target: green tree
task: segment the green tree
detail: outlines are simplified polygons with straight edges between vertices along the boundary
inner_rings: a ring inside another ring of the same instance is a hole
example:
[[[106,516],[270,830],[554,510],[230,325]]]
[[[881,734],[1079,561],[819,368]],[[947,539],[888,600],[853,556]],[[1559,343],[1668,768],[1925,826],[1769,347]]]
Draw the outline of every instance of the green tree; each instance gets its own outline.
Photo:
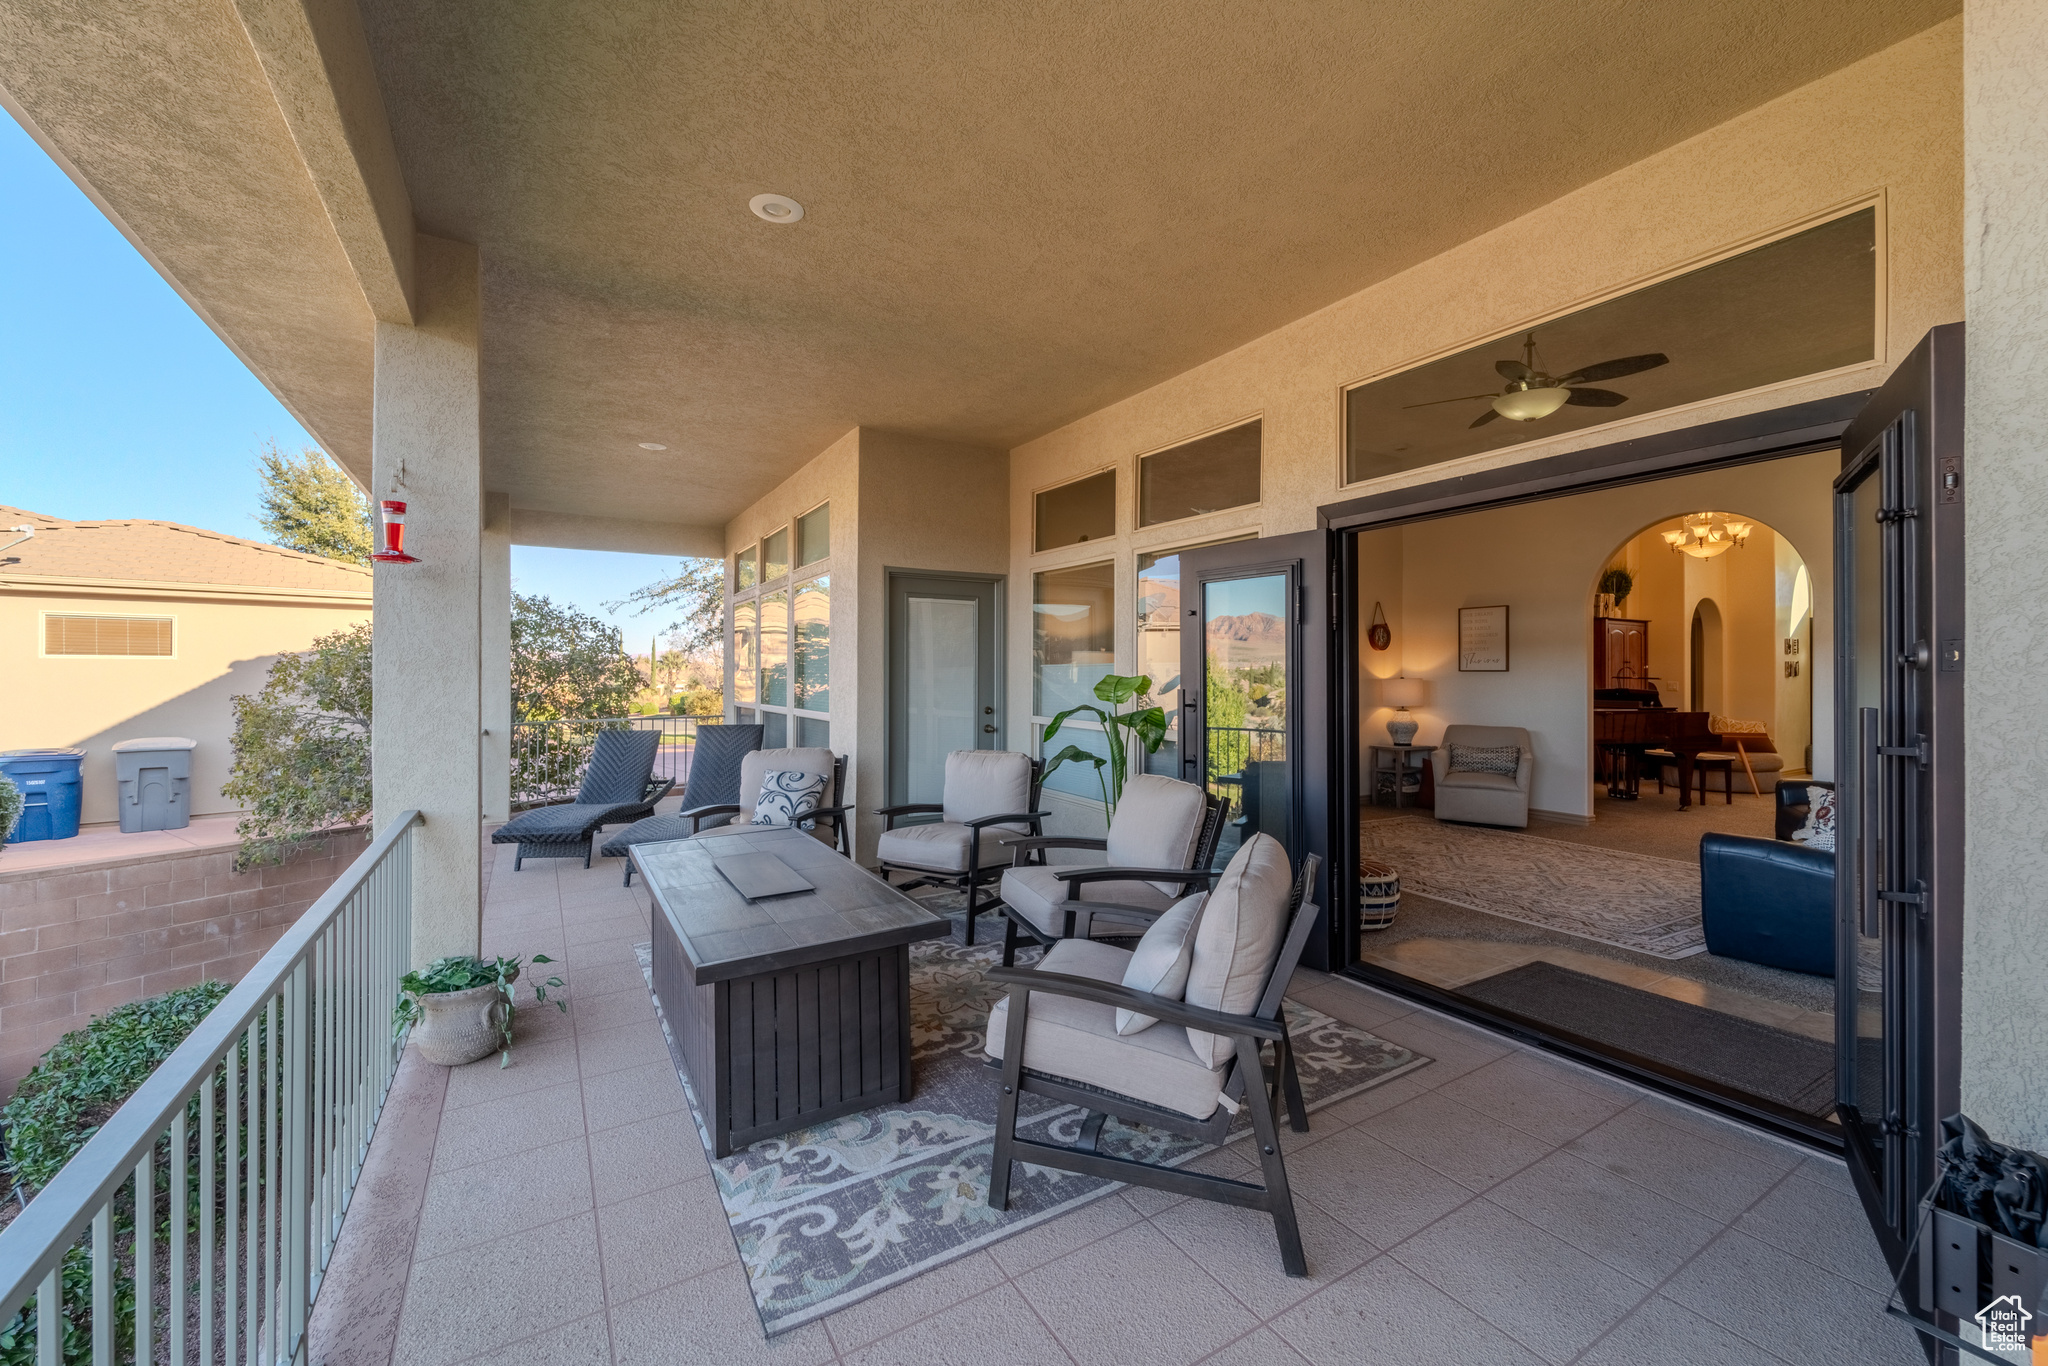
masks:
[[[514,594],[512,621],[512,692],[518,720],[624,717],[644,683],[636,663],[623,650],[617,631],[591,615],[554,604],[546,596]]]
[[[319,450],[308,448],[293,456],[284,452],[272,441],[257,460],[262,483],[260,525],[272,542],[290,549],[366,566],[372,546],[369,500],[331,459]]]
[[[370,735],[372,710],[371,625],[364,623],[317,639],[307,652],[279,656],[258,694],[234,697],[233,765],[222,793],[247,810],[237,828],[241,839],[238,863],[280,862],[300,843],[333,828],[357,825],[369,818],[372,802]]]
[[[631,605],[639,616],[661,609],[677,614],[666,629],[672,633],[668,642],[672,649],[688,656],[707,650],[722,654],[724,634],[724,561],[714,558],[683,558],[675,574],[639,588],[619,601],[605,603],[607,610],[616,611]]]

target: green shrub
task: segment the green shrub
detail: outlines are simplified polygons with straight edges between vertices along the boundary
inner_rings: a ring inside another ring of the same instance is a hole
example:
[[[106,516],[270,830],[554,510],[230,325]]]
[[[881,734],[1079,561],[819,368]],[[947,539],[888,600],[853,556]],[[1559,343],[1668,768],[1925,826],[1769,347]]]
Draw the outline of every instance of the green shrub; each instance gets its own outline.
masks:
[[[64,1037],[40,1059],[0,1114],[6,1128],[9,1176],[32,1191],[43,1188],[98,1129],[230,991],[229,984],[210,981],[121,1006]],[[83,1366],[93,1360],[90,1251],[83,1239],[62,1259],[61,1276],[65,1306],[60,1357],[65,1366]],[[38,1306],[31,1305],[0,1326],[0,1366],[32,1366],[37,1360]],[[112,1301],[117,1357],[134,1343],[137,1296],[132,1271],[117,1256]],[[117,1249],[133,1235],[136,1215],[131,1203],[116,1202],[114,1221]]]
[[[4,841],[12,832],[22,813],[24,806],[24,799],[20,791],[11,778],[4,774],[0,774],[0,841]]]
[[[126,1099],[230,991],[228,983],[209,981],[118,1007],[65,1036],[41,1058],[0,1113],[6,1127],[9,1174],[32,1190],[42,1189]]]

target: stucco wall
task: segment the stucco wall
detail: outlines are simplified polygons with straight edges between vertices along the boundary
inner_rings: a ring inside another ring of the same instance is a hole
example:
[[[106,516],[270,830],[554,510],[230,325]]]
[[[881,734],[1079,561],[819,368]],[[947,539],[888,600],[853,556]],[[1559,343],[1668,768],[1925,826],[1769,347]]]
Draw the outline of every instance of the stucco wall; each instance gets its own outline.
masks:
[[[1961,24],[1958,19],[1928,31],[1625,169],[1192,370],[1016,448],[1011,461],[1012,576],[1022,594],[1033,570],[1115,556],[1121,603],[1130,601],[1136,551],[1202,542],[1247,529],[1270,536],[1313,527],[1317,508],[1348,494],[1426,480],[1875,386],[1928,328],[1962,314],[1961,173]],[[1587,301],[1727,251],[1868,196],[1881,198],[1884,325],[1879,360],[1847,372],[1663,413],[1344,489],[1340,485],[1342,386],[1561,313]],[[1136,460],[1144,453],[1252,415],[1264,418],[1263,500],[1260,506],[1134,533]],[[1032,492],[1105,467],[1119,470],[1119,535],[1039,556],[1030,551]],[[1011,614],[1011,696],[1028,697],[1030,658],[1027,614]],[[1135,655],[1134,626],[1121,610],[1117,637],[1120,668]]]
[[[197,741],[191,787],[192,815],[214,814],[239,809],[219,793],[231,767],[232,696],[258,692],[278,655],[307,648],[317,638],[369,619],[369,601],[315,607],[252,601],[42,595],[11,591],[0,593],[0,641],[4,641],[6,700],[0,707],[0,750],[44,746],[84,747],[82,820],[90,824],[118,820],[113,744],[132,738],[179,736]],[[41,649],[43,612],[174,617],[174,657],[44,656]]]
[[[2048,935],[2043,932],[2048,900],[2048,747],[2048,559],[2039,552],[2040,529],[2048,513],[2048,471],[2040,415],[2040,358],[2048,352],[2048,180],[2042,157],[2048,142],[2048,7],[2035,0],[1968,0],[1965,11],[1967,359],[1966,392],[1966,644],[1967,788],[1962,1090],[1963,1108],[1999,1138],[2048,1151]]]

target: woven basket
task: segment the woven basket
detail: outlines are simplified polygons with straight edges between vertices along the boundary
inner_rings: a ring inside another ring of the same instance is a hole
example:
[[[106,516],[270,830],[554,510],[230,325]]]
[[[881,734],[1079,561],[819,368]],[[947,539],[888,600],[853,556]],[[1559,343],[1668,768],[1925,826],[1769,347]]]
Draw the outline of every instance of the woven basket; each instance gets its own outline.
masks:
[[[1389,927],[1394,921],[1400,903],[1400,879],[1394,868],[1362,857],[1359,862],[1359,927],[1362,932],[1382,930]]]

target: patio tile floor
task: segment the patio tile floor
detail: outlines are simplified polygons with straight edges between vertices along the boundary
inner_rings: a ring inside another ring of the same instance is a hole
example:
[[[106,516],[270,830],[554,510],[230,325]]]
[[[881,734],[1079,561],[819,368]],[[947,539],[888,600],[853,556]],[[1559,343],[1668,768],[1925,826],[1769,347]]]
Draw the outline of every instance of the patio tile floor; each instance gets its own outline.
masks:
[[[617,862],[535,861],[514,875],[509,848],[489,846],[484,951],[559,956],[571,1010],[521,1010],[512,1065],[441,1070],[407,1057],[313,1320],[315,1366],[446,1366],[516,1357],[553,1363],[1116,1363],[1553,1363],[1850,1361],[1911,1366],[1922,1359],[1910,1335],[1883,1315],[1884,1269],[1839,1164],[1363,987],[1304,970],[1295,991],[1306,1003],[1430,1054],[1432,1066],[1311,1116],[1311,1134],[1285,1137],[1312,1276],[1284,1277],[1268,1220],[1244,1211],[1137,1189],[1112,1195],[773,1340],[765,1340],[632,950],[647,934],[645,889],[623,889]],[[1228,1149],[1201,1160],[1211,1170],[1246,1171],[1244,1156]]]

